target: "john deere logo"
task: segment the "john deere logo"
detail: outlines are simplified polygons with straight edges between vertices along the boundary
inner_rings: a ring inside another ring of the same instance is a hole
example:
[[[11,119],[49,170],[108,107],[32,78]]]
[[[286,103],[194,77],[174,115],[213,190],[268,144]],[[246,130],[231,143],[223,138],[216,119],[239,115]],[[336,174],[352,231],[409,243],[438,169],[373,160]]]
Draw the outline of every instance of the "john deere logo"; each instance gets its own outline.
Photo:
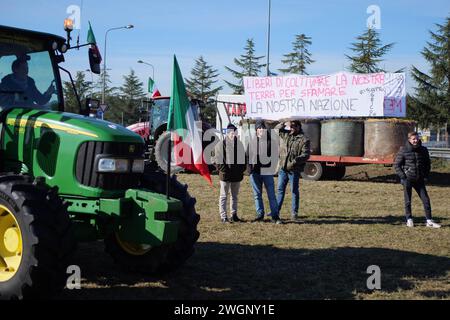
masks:
[[[135,145],[130,145],[129,148],[129,153],[133,153],[135,150]]]

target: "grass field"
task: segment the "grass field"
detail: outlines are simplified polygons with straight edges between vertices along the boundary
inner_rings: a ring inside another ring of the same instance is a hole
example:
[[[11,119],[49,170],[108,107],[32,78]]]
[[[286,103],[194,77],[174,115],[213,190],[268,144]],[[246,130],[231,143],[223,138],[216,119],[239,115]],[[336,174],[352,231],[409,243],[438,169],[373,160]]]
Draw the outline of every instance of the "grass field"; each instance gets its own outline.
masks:
[[[189,191],[197,200],[196,208],[201,217],[199,228],[201,235],[196,246],[196,253],[176,272],[152,276],[127,273],[119,269],[104,252],[102,242],[80,245],[75,262],[81,266],[83,280],[81,290],[65,290],[61,297],[65,299],[450,299],[450,169],[448,165],[435,163],[428,188],[435,220],[443,225],[442,229],[431,229],[424,226],[423,209],[417,195],[413,195],[413,211],[416,228],[406,228],[403,213],[403,194],[392,169],[373,165],[350,167],[343,181],[323,181],[315,182],[300,180],[301,203],[299,223],[289,221],[290,194],[280,215],[287,224],[276,225],[269,222],[221,224],[218,212],[218,176],[213,177],[215,189],[210,188],[198,175],[181,174],[178,179],[189,184]],[[246,176],[241,186],[239,208],[241,218],[248,221],[254,218],[255,212],[249,180]],[[381,290],[372,291],[366,288],[367,268],[372,264],[381,268]]]

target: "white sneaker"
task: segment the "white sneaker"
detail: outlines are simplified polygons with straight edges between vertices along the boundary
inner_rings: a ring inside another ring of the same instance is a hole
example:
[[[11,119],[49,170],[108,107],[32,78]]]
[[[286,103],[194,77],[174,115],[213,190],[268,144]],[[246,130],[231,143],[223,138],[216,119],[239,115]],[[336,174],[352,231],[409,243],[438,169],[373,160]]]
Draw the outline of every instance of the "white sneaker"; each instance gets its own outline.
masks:
[[[407,227],[414,227],[414,224],[413,219],[407,219],[407,224],[406,222]]]
[[[426,227],[437,228],[441,228],[441,225],[440,225],[436,223],[432,220],[427,220]]]

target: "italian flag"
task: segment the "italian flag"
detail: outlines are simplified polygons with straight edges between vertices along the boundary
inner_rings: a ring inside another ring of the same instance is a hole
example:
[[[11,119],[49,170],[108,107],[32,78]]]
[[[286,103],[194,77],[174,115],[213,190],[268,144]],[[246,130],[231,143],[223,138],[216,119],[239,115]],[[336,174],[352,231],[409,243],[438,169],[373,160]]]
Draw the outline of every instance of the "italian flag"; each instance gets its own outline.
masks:
[[[160,97],[161,95],[160,91],[159,90],[156,86],[155,84],[152,94],[151,98],[152,97],[153,98]]]
[[[152,98],[159,97],[161,96],[160,92],[155,84],[154,80],[150,77],[149,76],[148,83],[148,92],[152,94],[151,95]]]
[[[91,21],[88,21],[89,27],[87,38],[87,43],[91,45],[91,46],[90,50],[93,50],[94,56],[98,61],[96,62],[100,63],[102,60],[102,58],[98,47],[96,41],[95,36],[92,29],[90,22]]]
[[[193,110],[188,98],[183,80],[176,57],[174,56],[173,78],[172,91],[170,102],[168,120],[168,130],[172,132],[172,136],[175,162],[177,166],[180,166],[186,169],[200,174],[212,185],[208,167],[204,160],[201,135],[201,123],[199,128],[195,120]]]

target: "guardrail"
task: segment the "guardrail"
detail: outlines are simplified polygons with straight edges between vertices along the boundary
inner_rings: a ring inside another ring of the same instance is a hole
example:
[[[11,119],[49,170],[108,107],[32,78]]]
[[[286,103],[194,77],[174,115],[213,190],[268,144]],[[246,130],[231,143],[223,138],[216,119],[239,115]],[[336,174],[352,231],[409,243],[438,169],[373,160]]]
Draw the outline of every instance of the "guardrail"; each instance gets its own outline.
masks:
[[[431,158],[442,158],[448,160],[450,160],[450,148],[428,148],[429,153]]]
[[[422,142],[422,145],[428,148],[449,148],[450,146],[450,144],[446,141],[429,141],[425,142]]]

